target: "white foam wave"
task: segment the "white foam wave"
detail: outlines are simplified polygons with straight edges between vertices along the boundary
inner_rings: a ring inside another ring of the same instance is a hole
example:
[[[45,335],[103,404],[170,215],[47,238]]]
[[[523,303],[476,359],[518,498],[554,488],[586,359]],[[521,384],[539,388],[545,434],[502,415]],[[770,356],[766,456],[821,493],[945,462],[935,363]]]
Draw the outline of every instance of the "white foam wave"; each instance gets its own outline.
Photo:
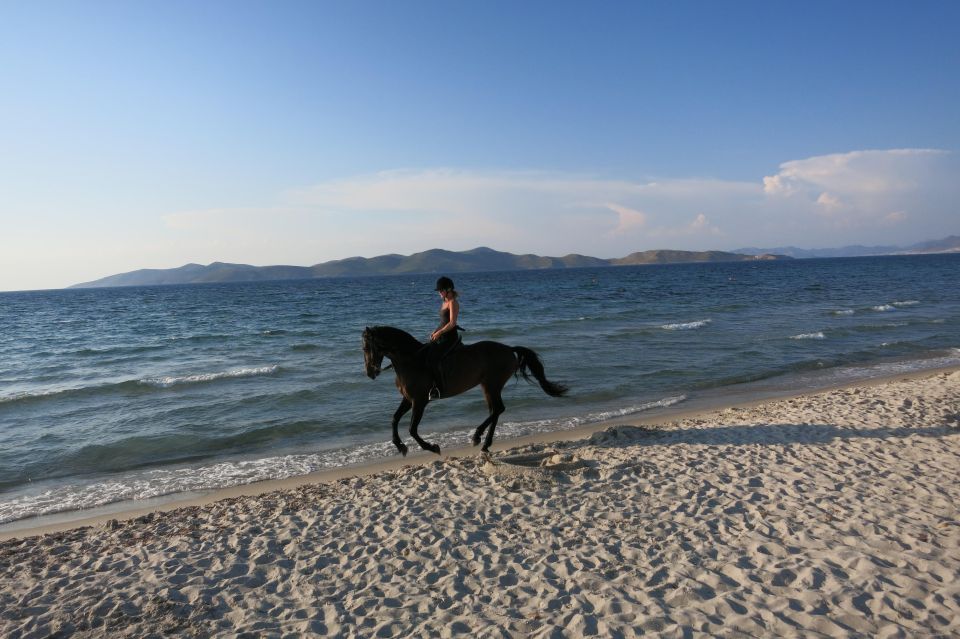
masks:
[[[912,306],[920,304],[920,302],[916,300],[910,300],[906,301],[900,301],[892,302],[892,305],[896,307],[901,307]]]
[[[800,340],[813,339],[820,340],[825,339],[825,334],[821,331],[814,333],[799,334],[790,337],[790,339],[796,340]]]
[[[708,319],[684,323],[674,323],[662,325],[659,327],[666,330],[692,330],[701,328],[710,324],[712,320]]]
[[[264,367],[248,368],[241,368],[215,373],[208,373],[184,376],[170,376],[140,379],[141,384],[165,388],[178,385],[213,381],[218,379],[251,377],[274,374],[279,368],[278,364]]]
[[[855,311],[851,309],[845,309],[841,310],[833,311],[832,315],[843,316],[848,315],[852,315],[856,312]]]
[[[394,445],[387,440],[343,449],[328,450],[310,454],[283,455],[257,459],[227,461],[200,467],[164,468],[142,471],[114,479],[86,484],[70,484],[44,490],[35,490],[0,503],[0,524],[28,518],[89,509],[119,502],[149,499],[174,494],[218,489],[274,479],[283,479],[366,462],[396,455]],[[575,417],[502,424],[497,428],[498,439],[502,439],[540,432],[567,430],[582,425],[607,421],[658,408],[670,406],[685,400],[687,396],[674,396],[642,404]],[[473,430],[472,426],[467,432],[461,430],[434,434],[429,439],[444,448],[466,445]]]
[[[896,309],[896,307],[890,304],[884,304],[882,305],[872,306],[871,310],[879,312],[883,312],[892,311]]]
[[[47,390],[43,391],[26,391],[4,396],[0,396],[0,404],[17,401],[51,396],[59,394],[63,392],[62,390]]]

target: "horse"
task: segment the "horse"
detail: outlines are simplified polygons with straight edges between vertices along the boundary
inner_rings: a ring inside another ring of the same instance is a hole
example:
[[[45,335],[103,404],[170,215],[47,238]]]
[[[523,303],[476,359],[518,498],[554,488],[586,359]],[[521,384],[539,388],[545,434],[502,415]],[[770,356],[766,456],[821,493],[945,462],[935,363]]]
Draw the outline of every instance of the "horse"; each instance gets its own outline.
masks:
[[[564,396],[569,388],[546,379],[541,358],[531,349],[519,346],[513,347],[493,341],[482,341],[458,346],[446,355],[443,361],[444,375],[444,397],[455,396],[480,385],[490,414],[477,428],[472,437],[473,446],[479,445],[485,430],[482,452],[489,453],[498,419],[506,409],[500,393],[510,377],[520,375],[531,384],[531,373],[543,391],[554,398]],[[383,371],[382,364],[384,357],[389,358],[396,375],[396,385],[403,399],[392,418],[392,441],[403,456],[409,451],[398,434],[398,422],[412,408],[409,432],[421,448],[439,455],[440,447],[421,438],[417,430],[427,404],[430,400],[429,394],[433,384],[433,376],[426,362],[424,349],[428,347],[403,330],[388,326],[366,327],[362,335],[362,345],[366,374],[373,380]]]

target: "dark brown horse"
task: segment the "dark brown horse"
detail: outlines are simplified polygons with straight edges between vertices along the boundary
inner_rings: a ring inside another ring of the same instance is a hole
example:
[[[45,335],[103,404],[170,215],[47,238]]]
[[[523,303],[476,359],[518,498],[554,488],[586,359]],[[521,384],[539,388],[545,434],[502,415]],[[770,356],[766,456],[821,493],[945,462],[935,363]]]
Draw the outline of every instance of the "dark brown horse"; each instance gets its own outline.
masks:
[[[483,434],[487,430],[482,451],[489,452],[498,418],[506,410],[501,397],[501,390],[512,376],[520,374],[529,382],[531,373],[546,394],[556,397],[563,396],[567,390],[565,386],[547,381],[539,356],[529,348],[511,347],[494,341],[483,341],[461,346],[448,354],[443,361],[444,397],[458,395],[478,385],[482,387],[490,415],[478,427],[473,436],[473,445],[479,445]],[[406,332],[390,326],[377,326],[364,330],[362,340],[366,374],[373,380],[381,373],[383,357],[389,358],[396,373],[396,385],[403,398],[392,419],[393,443],[404,456],[409,451],[398,435],[398,422],[408,410],[413,409],[410,425],[410,434],[423,449],[439,454],[440,447],[421,439],[417,429],[428,401],[433,379],[424,355],[425,345]]]

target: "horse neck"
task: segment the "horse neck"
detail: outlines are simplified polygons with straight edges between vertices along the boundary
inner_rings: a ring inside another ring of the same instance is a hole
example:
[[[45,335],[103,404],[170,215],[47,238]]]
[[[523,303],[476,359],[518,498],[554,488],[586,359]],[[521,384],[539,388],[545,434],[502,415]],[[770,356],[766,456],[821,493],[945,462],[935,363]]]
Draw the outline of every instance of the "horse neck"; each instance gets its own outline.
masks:
[[[385,350],[391,355],[397,355],[401,356],[413,354],[422,347],[422,343],[405,331],[392,327],[386,326],[376,328],[381,338],[380,343],[386,347]]]

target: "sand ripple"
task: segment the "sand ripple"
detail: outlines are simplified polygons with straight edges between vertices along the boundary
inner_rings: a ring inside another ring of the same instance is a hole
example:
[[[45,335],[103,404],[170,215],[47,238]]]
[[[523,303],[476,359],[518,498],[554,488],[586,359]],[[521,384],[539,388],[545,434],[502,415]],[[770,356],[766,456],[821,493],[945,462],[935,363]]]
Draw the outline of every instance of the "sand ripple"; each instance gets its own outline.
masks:
[[[750,409],[731,409],[655,427],[617,426],[580,441],[531,446],[485,458],[449,459],[380,474],[144,516],[134,520],[0,544],[0,635],[10,637],[302,636],[632,637],[647,633],[663,636],[903,637],[954,636],[960,631],[960,420],[960,372],[774,402]]]

